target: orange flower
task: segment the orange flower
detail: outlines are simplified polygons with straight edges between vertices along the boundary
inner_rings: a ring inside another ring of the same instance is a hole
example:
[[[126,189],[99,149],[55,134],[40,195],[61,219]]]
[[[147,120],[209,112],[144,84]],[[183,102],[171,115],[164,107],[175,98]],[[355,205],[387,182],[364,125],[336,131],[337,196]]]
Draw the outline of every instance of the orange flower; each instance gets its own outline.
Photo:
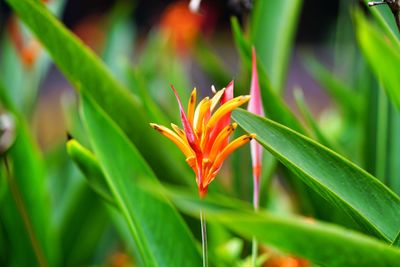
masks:
[[[195,41],[200,32],[202,25],[204,17],[198,14],[191,12],[188,7],[186,1],[179,1],[171,4],[164,12],[162,16],[160,24],[162,32],[166,35],[166,37],[172,44],[177,51],[185,54]]]
[[[249,101],[250,96],[239,96],[233,99],[233,81],[227,87],[217,92],[211,99],[208,97],[202,99],[196,107],[196,87],[192,92],[188,103],[187,114],[185,113],[179,96],[174,87],[172,87],[179,106],[183,129],[174,124],[171,124],[173,131],[163,126],[152,123],[150,125],[156,130],[174,142],[186,157],[186,161],[195,173],[200,197],[204,197],[207,192],[208,186],[217,175],[224,161],[234,150],[250,141],[254,136],[253,134],[240,136],[229,144],[229,138],[237,126],[236,123],[230,123],[231,111]],[[219,102],[220,106],[216,108]]]

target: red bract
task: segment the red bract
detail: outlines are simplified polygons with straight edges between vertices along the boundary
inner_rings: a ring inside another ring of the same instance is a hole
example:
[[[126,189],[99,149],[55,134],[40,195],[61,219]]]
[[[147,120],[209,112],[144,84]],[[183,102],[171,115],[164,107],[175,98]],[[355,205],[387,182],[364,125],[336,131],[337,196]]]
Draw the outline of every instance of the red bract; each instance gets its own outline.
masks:
[[[171,124],[173,131],[163,126],[152,123],[150,125],[155,129],[175,143],[186,157],[186,161],[195,173],[200,196],[204,197],[207,192],[208,186],[218,173],[224,161],[234,150],[250,141],[255,136],[251,134],[240,136],[229,144],[229,138],[237,126],[236,123],[230,123],[231,111],[250,100],[250,96],[239,96],[233,99],[233,81],[227,87],[217,92],[211,99],[207,97],[201,100],[196,107],[196,89],[193,90],[190,97],[186,114],[179,96],[174,87],[172,87],[179,106],[183,130],[174,124]]]
[[[257,69],[256,53],[253,47],[252,54],[252,75],[250,92],[251,98],[248,107],[248,111],[260,116],[264,116],[263,106],[260,91]],[[252,140],[250,144],[251,150],[252,162],[253,172],[254,186],[254,190],[253,203],[255,208],[258,209],[259,195],[259,182],[261,173],[262,159],[262,150],[263,152],[262,145],[258,144],[256,140]]]

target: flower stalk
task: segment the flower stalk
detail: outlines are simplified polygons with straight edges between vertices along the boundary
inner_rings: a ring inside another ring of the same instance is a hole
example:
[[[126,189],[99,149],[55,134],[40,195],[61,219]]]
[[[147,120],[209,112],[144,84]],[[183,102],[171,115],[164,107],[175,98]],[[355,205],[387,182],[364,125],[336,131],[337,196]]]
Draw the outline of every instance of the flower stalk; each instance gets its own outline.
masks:
[[[207,237],[206,218],[205,213],[203,209],[201,209],[200,212],[201,233],[202,237],[202,251],[203,267],[208,267],[208,248]]]
[[[262,154],[263,150],[260,144],[258,144],[256,140],[251,140],[250,145],[252,162],[253,180],[253,206],[256,213],[259,209],[259,203],[260,181],[262,162]],[[260,116],[264,116],[263,106],[260,91],[259,83],[258,78],[257,67],[256,52],[253,46],[252,53],[252,74],[250,92],[251,98],[249,102],[248,111]],[[258,251],[258,244],[257,239],[253,236],[252,245],[252,266],[256,266],[257,255]]]

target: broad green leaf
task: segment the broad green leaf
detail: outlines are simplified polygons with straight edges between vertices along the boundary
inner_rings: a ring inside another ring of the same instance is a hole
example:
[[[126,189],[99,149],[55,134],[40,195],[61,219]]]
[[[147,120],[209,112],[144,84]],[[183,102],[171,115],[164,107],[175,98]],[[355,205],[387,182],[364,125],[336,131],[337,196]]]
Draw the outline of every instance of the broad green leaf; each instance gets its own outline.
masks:
[[[356,22],[356,29],[357,39],[364,56],[378,79],[381,80],[389,97],[398,108],[400,108],[400,90],[398,85],[400,84],[400,77],[397,72],[397,69],[400,64],[400,47],[399,43],[390,39],[385,35],[380,32],[370,23],[366,19],[359,11],[354,15]]]
[[[9,252],[9,258],[8,266],[51,266],[56,264],[58,251],[54,245],[55,241],[51,231],[49,198],[44,177],[44,165],[37,145],[33,140],[28,130],[28,126],[8,96],[5,90],[0,83],[0,104],[15,116],[15,124],[16,139],[12,146],[7,152],[6,157],[8,163],[6,167],[4,163],[4,158],[2,158],[2,171],[7,179],[7,186],[2,205],[0,208],[0,213],[6,234],[12,234],[6,238],[9,240],[8,248]]]
[[[98,162],[92,153],[76,141],[72,139],[67,142],[67,150],[69,155],[76,164],[85,176],[88,181],[89,186],[98,194],[106,200],[111,203],[113,203],[113,198],[111,194],[110,190],[107,184],[103,173],[98,164]]]
[[[400,247],[400,232],[399,232],[396,237],[394,241],[392,243],[393,246]]]
[[[319,194],[338,208],[346,211],[353,219],[370,232],[389,241],[393,241],[399,230],[400,220],[400,198],[374,177],[341,156],[304,136],[293,131],[273,121],[258,117],[242,110],[235,110],[232,117],[248,132],[255,133],[258,141],[280,161]]]
[[[281,216],[265,211],[254,213],[248,203],[244,203],[237,200],[218,195],[208,195],[204,200],[196,199],[193,195],[178,189],[165,186],[165,191],[178,208],[189,215],[194,216],[202,209],[206,214],[208,221],[220,223],[250,241],[255,236],[262,243],[268,244],[284,252],[308,259],[314,263],[323,266],[341,266],[351,267],[368,266],[372,267],[379,266],[397,266],[400,259],[400,250],[392,247],[388,244],[374,238],[346,228],[306,218],[302,218],[295,216]]]
[[[182,266],[186,264],[193,266],[200,266],[201,259],[193,238],[183,220],[169,202],[161,195],[156,197],[142,190],[137,184],[141,181],[148,181],[158,185],[157,180],[152,171],[136,149],[126,136],[110,118],[88,96],[82,95],[82,116],[96,156],[99,162],[117,206],[123,215],[136,242],[139,252],[142,257],[145,266]],[[172,236],[179,236],[179,243],[175,240]]]
[[[7,0],[10,5],[46,48],[56,64],[76,89],[81,90],[91,96],[119,126],[137,146],[147,161],[151,164],[161,177],[178,182],[189,182],[187,163],[169,157],[168,151],[176,149],[168,140],[159,139],[157,134],[148,124],[150,120],[140,102],[132,94],[115,79],[98,57],[70,32],[39,2],[27,0]]]
[[[272,87],[279,92],[284,89],[288,65],[290,58],[302,3],[302,0],[281,0],[279,1],[255,1],[254,7],[251,18],[250,29],[250,39],[256,48],[259,59],[265,67],[270,79]]]
[[[86,266],[90,264],[93,257],[106,228],[110,221],[105,208],[97,194],[91,189],[88,186],[81,175],[78,180],[69,191],[68,200],[62,208],[62,213],[58,227],[60,244],[63,255],[62,266],[68,267],[81,266]]]
[[[78,166],[84,175],[90,187],[102,198],[107,201],[107,204],[113,204],[111,205],[102,205],[103,209],[105,206],[109,215],[122,240],[123,240],[129,251],[134,255],[136,259],[140,258],[140,255],[138,255],[137,246],[131,234],[127,223],[116,206],[104,175],[97,160],[92,153],[81,145],[75,140],[71,140],[67,142],[67,149],[69,154]],[[78,192],[82,193],[86,192],[86,194],[78,194],[78,197],[87,197],[88,192],[82,188]],[[78,257],[83,254],[77,253]],[[94,214],[96,218],[99,215]]]
[[[55,249],[52,245],[54,240],[52,240],[49,216],[49,202],[44,179],[43,166],[35,146],[34,146],[27,130],[27,126],[20,122],[17,125],[17,136],[15,142],[6,155],[9,161],[8,185],[8,190],[4,204],[0,211],[2,219],[5,225],[8,234],[13,234],[9,238],[10,259],[9,266],[23,266],[27,265],[38,266],[48,266],[54,264],[55,256]]]

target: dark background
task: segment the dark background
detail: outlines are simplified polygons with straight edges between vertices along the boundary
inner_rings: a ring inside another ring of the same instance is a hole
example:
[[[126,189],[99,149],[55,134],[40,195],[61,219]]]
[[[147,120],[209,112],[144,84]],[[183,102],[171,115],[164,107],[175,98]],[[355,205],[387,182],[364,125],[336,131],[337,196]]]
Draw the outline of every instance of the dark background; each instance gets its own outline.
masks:
[[[319,43],[325,41],[327,30],[335,20],[337,15],[340,1],[330,0],[304,0],[297,35],[297,43]],[[63,22],[70,28],[72,28],[83,19],[88,16],[105,12],[111,8],[115,2],[111,0],[68,0],[63,17]],[[173,1],[158,0],[144,1],[138,0],[132,18],[140,31],[140,33],[145,33],[157,20],[163,9]],[[247,0],[228,0],[222,1],[204,0],[201,5],[211,5],[216,10],[218,30],[229,30],[229,17],[233,15],[241,17],[245,16],[248,12],[246,9],[246,4],[242,4]],[[3,30],[5,21],[11,12],[4,0],[0,0],[0,30]]]

